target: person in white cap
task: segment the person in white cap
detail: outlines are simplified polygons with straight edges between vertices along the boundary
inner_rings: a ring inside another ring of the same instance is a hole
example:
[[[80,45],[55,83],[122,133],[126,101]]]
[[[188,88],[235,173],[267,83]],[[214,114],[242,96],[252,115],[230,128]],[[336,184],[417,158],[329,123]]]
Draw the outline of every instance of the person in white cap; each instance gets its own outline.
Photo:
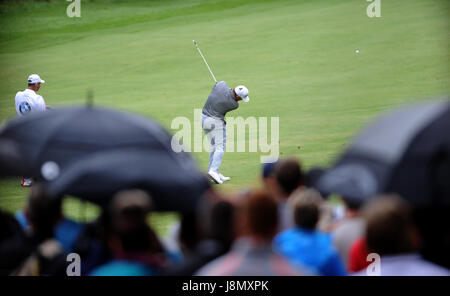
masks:
[[[30,113],[37,112],[45,111],[48,107],[45,102],[44,98],[36,93],[40,88],[41,84],[45,83],[45,80],[42,80],[37,74],[33,74],[28,77],[28,88],[23,91],[17,92],[15,99],[15,105],[18,116],[24,116]]]
[[[15,100],[15,105],[16,111],[19,117],[21,117],[31,113],[44,111],[50,107],[46,105],[44,98],[36,93],[40,88],[41,84],[46,83],[37,74],[33,74],[28,77],[28,87],[24,91],[20,91],[16,93]],[[30,187],[32,184],[32,178],[23,177],[21,185],[24,187]]]
[[[248,90],[245,86],[240,85],[232,89],[228,87],[225,81],[219,81],[213,88],[203,108],[201,120],[202,127],[210,142],[211,152],[210,150],[209,161],[208,174],[216,184],[220,184],[231,179],[228,177],[224,177],[219,171],[220,166],[223,158],[226,142],[226,123],[224,119],[226,113],[239,107],[238,101],[249,102]]]

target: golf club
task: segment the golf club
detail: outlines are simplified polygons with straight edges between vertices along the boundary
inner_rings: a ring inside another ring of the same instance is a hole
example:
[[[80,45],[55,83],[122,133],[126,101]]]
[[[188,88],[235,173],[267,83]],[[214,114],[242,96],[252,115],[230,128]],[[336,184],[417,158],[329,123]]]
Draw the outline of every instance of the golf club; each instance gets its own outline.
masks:
[[[194,39],[193,42],[202,58],[206,65],[213,78],[216,83],[217,83],[217,81],[212,71],[209,66],[200,49],[196,41]]]

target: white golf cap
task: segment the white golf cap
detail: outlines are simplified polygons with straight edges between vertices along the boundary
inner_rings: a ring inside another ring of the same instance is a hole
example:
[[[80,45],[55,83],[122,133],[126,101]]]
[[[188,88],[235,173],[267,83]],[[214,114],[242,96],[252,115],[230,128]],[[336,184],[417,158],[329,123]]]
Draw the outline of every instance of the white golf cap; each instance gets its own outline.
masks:
[[[45,83],[45,80],[42,80],[38,74],[31,74],[28,78],[28,83],[30,84],[41,83]]]
[[[250,99],[248,95],[249,93],[248,89],[244,86],[242,85],[240,85],[234,88],[235,92],[244,102],[249,102]]]

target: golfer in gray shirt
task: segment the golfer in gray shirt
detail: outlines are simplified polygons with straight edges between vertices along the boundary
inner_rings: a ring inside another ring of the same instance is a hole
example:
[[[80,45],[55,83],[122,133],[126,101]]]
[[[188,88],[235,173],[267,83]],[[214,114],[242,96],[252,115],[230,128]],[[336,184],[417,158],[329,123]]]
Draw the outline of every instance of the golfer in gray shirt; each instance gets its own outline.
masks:
[[[224,119],[227,112],[231,111],[239,107],[238,101],[242,100],[245,102],[249,102],[248,89],[242,85],[238,86],[233,89],[229,88],[225,81],[219,81],[213,88],[203,108],[201,121],[202,123],[202,127],[210,142],[210,148],[208,174],[216,184],[220,184],[231,179],[229,177],[225,177],[218,172],[221,164],[225,149],[226,141],[226,123]]]

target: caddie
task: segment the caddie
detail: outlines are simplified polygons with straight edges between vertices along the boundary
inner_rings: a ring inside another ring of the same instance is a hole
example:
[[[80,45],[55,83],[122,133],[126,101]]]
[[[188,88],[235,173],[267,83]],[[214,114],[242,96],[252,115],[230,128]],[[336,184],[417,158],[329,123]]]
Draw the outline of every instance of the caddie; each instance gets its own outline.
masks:
[[[31,113],[44,111],[50,107],[46,105],[44,98],[36,93],[40,88],[41,84],[45,83],[45,81],[41,79],[39,75],[33,74],[28,77],[28,87],[24,91],[20,91],[16,93],[15,100],[15,108],[17,113],[19,117],[25,116]],[[23,177],[21,185],[24,187],[30,187],[32,184],[32,178]]]

